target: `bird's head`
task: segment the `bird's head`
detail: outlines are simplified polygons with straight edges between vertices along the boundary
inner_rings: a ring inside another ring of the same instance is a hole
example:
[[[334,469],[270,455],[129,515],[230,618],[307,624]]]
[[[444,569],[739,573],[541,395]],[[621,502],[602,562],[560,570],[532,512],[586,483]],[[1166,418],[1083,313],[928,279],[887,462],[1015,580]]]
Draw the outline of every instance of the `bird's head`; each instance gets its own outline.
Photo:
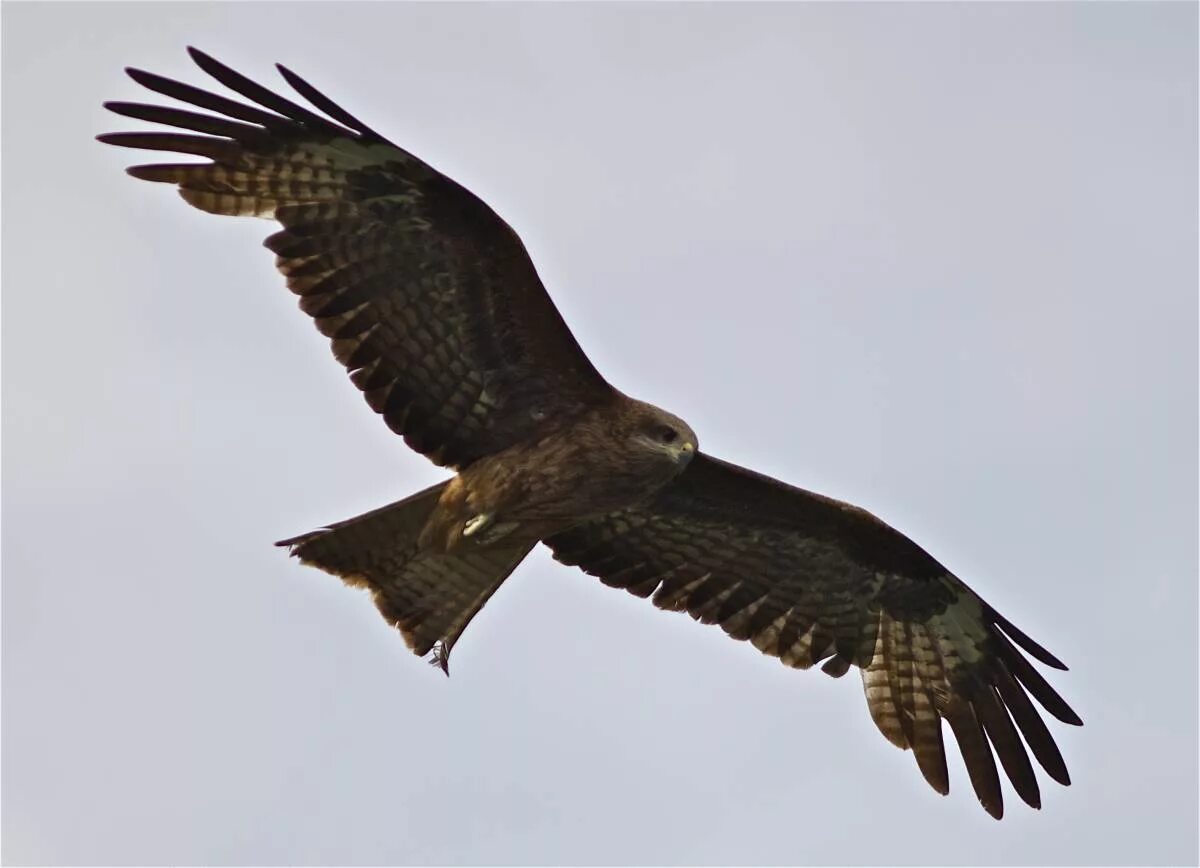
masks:
[[[656,463],[668,462],[681,471],[694,456],[698,448],[698,438],[689,425],[673,414],[643,402],[635,402],[636,411],[631,432],[631,447]]]

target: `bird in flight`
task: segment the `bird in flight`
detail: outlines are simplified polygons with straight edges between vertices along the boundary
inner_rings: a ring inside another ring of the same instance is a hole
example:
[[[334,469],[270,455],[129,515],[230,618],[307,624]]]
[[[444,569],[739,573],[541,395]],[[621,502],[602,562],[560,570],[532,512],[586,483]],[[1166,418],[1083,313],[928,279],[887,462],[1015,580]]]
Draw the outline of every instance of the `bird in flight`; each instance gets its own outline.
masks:
[[[872,719],[889,742],[913,753],[923,778],[940,794],[949,790],[942,721],[948,722],[982,807],[998,819],[1004,814],[996,757],[1020,799],[1039,809],[1041,797],[1029,752],[1054,781],[1070,784],[1065,762],[1031,697],[1061,722],[1080,726],[1081,720],[1024,655],[1061,671],[1064,664],[997,612],[922,548],[863,509],[763,476],[700,452],[695,432],[677,416],[619,392],[593,367],[555,308],[517,234],[477,196],[367,126],[294,73],[279,65],[283,78],[312,108],[274,93],[197,50],[188,49],[197,66],[248,103],[133,68],[127,74],[149,90],[205,111],[126,102],[104,104],[119,115],[190,132],[117,132],[97,137],[107,144],[207,158],[203,161],[130,166],[135,178],[175,185],[186,203],[213,214],[273,218],[282,228],[265,240],[289,286],[371,407],[411,448],[455,472],[454,477],[396,503],[279,543],[301,560],[370,591],[379,610],[412,650],[447,669],[450,652],[471,620],[537,543],[546,544],[556,559],[671,611],[681,611],[798,669],[817,666],[835,678],[858,666]]]

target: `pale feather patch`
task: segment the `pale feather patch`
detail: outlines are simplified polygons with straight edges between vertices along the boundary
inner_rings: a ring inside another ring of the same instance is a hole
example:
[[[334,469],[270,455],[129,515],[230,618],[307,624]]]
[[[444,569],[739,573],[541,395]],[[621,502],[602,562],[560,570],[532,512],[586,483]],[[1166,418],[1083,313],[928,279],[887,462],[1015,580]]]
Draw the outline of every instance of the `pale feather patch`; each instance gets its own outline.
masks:
[[[810,624],[803,634],[787,649],[779,648],[779,656],[782,662],[791,667],[806,670],[813,666],[812,648],[817,628],[816,622]]]
[[[768,593],[764,594],[737,612],[731,615],[721,623],[722,628],[730,635],[742,638],[750,638],[740,635],[748,629],[752,619],[770,597]]]
[[[756,635],[751,638],[752,645],[763,653],[777,656],[778,645],[781,633],[794,609],[790,608],[786,612],[778,617]]]
[[[890,616],[881,610],[874,624],[863,628],[874,631],[874,641],[870,662],[861,672],[870,714],[882,734],[893,744],[903,749],[909,748],[900,720],[900,712],[893,697],[889,676],[890,664],[888,642]]]

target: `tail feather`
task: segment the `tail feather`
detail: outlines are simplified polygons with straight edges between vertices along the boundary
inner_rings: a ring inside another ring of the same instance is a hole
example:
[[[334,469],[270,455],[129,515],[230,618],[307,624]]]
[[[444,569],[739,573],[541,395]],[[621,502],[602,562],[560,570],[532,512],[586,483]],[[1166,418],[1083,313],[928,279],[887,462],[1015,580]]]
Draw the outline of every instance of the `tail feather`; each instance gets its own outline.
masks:
[[[531,549],[534,543],[486,546],[466,546],[452,553],[425,551],[418,546],[418,538],[446,483],[441,483],[398,502],[313,532],[276,543],[291,548],[291,554],[303,562],[340,577],[349,585],[369,588],[384,619],[398,628],[409,648],[420,657],[433,652],[433,661],[448,673],[449,652],[470,621]]]

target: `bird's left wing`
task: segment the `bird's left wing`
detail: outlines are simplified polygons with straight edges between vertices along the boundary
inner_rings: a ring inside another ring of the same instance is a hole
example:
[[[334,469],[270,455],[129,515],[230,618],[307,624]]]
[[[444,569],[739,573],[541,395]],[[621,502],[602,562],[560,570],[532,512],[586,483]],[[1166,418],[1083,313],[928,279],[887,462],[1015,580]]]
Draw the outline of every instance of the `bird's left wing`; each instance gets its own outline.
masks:
[[[886,738],[901,748],[912,749],[922,774],[937,792],[949,792],[941,720],[949,722],[980,801],[992,816],[1002,817],[1003,805],[993,749],[1021,799],[1040,808],[1040,791],[1020,736],[1049,775],[1064,785],[1070,780],[1061,755],[1029,696],[1065,723],[1082,722],[1015,646],[1053,668],[1067,668],[1007,621],[916,544],[865,511],[699,454],[684,472],[648,504],[590,522],[545,540],[557,559],[670,610],[684,611],[703,623],[719,623],[726,633],[803,670],[823,661],[826,673],[840,677],[852,664],[861,668],[870,714]]]
[[[100,141],[126,147],[207,157],[208,162],[143,165],[128,169],[137,178],[177,185],[186,202],[210,213],[274,218],[284,227],[266,241],[288,283],[372,407],[413,448],[440,464],[458,468],[537,434],[539,427],[613,399],[614,393],[582,352],[547,294],[518,236],[491,208],[465,188],[382,137],[289,70],[279,67],[287,82],[324,117],[261,86],[195,49],[188,49],[200,68],[250,103],[241,102],[144,71],[128,69],[131,78],[149,89],[207,112],[128,102],[105,103],[119,115],[191,131],[114,133],[100,136]]]

